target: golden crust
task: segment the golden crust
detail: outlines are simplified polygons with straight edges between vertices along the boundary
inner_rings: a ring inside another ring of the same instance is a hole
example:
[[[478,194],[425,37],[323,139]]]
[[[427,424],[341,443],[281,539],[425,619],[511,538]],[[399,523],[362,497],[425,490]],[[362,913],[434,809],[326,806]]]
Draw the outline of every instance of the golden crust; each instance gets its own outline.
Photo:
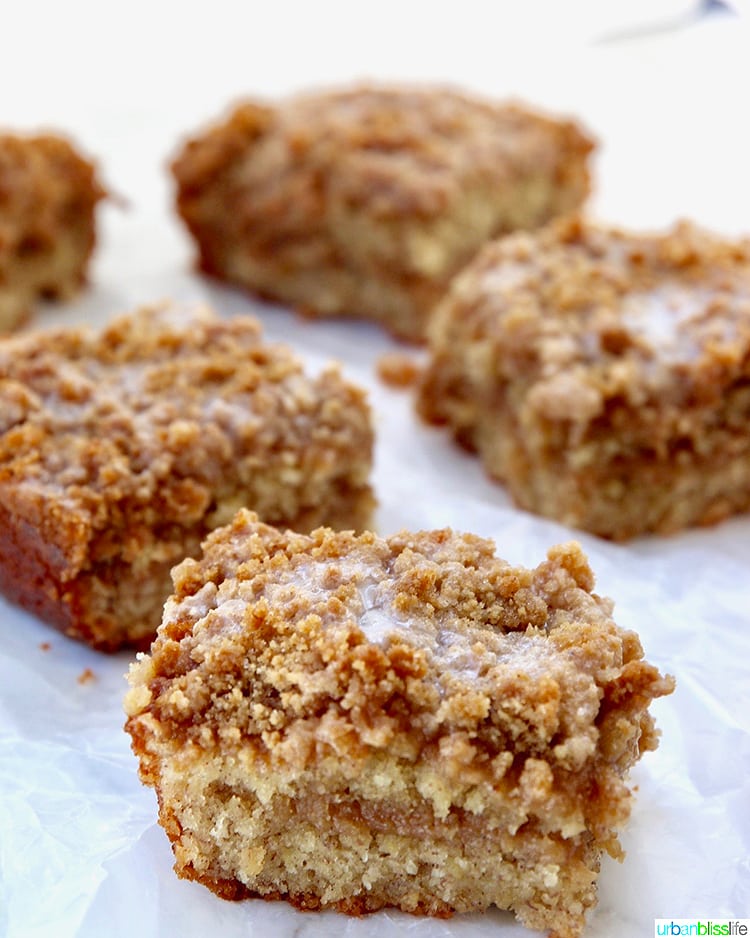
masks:
[[[326,520],[337,526],[365,525],[374,502],[368,481],[373,436],[363,393],[345,382],[335,367],[309,379],[288,348],[263,344],[259,323],[246,317],[224,322],[205,310],[192,313],[162,306],[115,319],[101,334],[86,329],[61,329],[18,336],[0,343],[0,511],[3,522],[0,582],[10,596],[95,646],[112,649],[125,642],[148,642],[154,635],[169,584],[168,568],[194,551],[211,527],[226,522],[240,506],[250,504],[270,520],[310,528]],[[139,599],[148,604],[145,610],[132,605]]]
[[[449,423],[458,439],[479,451],[489,472],[506,483],[519,505],[607,537],[622,539],[650,531],[665,533],[690,525],[711,523],[750,506],[750,403],[745,389],[750,375],[750,242],[729,242],[683,222],[664,234],[637,235],[574,220],[555,224],[538,233],[511,236],[487,247],[459,278],[434,319],[430,363],[423,376],[418,410],[430,420]]]
[[[494,903],[512,909],[531,927],[555,929],[565,937],[579,934],[586,908],[594,901],[600,851],[620,855],[616,832],[628,817],[630,793],[622,777],[643,751],[655,748],[657,737],[647,708],[653,698],[672,692],[673,682],[644,661],[638,638],[611,621],[611,602],[592,594],[593,575],[577,544],[555,547],[534,571],[498,560],[492,542],[446,530],[381,538],[319,529],[308,536],[275,530],[242,511],[230,525],[211,534],[199,560],[187,560],[173,571],[175,590],[150,653],[132,666],[126,712],[142,779],[159,793],[161,820],[174,846],[178,874],[200,880],[223,896],[261,895],[362,913],[385,905],[431,914],[478,910]],[[317,881],[297,866],[302,849],[307,872],[316,862],[303,819],[314,820],[320,839],[336,831],[339,869],[354,865],[360,875],[342,886],[323,866]],[[266,839],[258,814],[275,815],[290,843]],[[413,879],[377,873],[398,850]],[[351,855],[352,843],[368,844],[368,862],[358,868]],[[434,850],[443,857],[437,870],[414,860]],[[234,830],[246,830],[239,861]],[[288,849],[287,869],[276,861]],[[496,868],[476,870],[490,858]]]
[[[593,144],[573,123],[548,119],[518,107],[496,105],[443,88],[363,87],[293,97],[275,107],[251,101],[238,106],[225,121],[187,142],[173,163],[179,213],[197,241],[203,270],[317,315],[363,315],[379,320],[400,337],[422,340],[426,317],[450,278],[488,238],[516,227],[531,227],[579,206],[589,189],[586,161]]]
[[[39,297],[66,297],[75,292],[85,280],[86,267],[95,242],[94,208],[105,195],[97,179],[94,165],[79,154],[70,143],[61,137],[49,134],[27,137],[0,133],[0,331],[10,330],[21,321]]]

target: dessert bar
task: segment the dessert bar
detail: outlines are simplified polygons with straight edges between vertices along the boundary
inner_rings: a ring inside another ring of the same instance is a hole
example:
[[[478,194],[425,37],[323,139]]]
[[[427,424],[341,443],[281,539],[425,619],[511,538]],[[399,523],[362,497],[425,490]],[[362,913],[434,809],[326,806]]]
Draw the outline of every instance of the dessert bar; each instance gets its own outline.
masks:
[[[611,618],[612,603],[592,593],[593,575],[577,544],[560,545],[533,571],[499,560],[493,542],[448,530],[380,536],[319,529],[307,535],[277,531],[246,510],[207,538],[201,558],[187,560],[173,571],[174,590],[152,649],[131,666],[126,720],[143,781],[157,790],[161,822],[172,844],[178,875],[199,881],[224,898],[282,898],[305,910],[328,907],[356,915],[391,905],[411,913],[444,916],[496,906],[514,911],[523,924],[566,938],[578,936],[594,901],[601,854],[622,855],[617,833],[629,815],[631,795],[625,776],[644,751],[656,748],[657,736],[648,708],[653,698],[670,693],[674,682],[645,661],[637,635],[620,629]]]
[[[105,193],[97,181],[95,167],[66,140],[56,135],[22,136],[0,132],[0,332],[11,330],[25,318],[39,298],[68,298],[74,294],[85,280],[88,262],[95,243],[95,207]]]
[[[227,522],[241,506],[251,506],[270,521],[307,530],[320,525],[361,528],[368,522],[374,501],[368,479],[372,457],[372,433],[369,411],[363,392],[346,382],[334,365],[309,378],[288,348],[263,343],[259,323],[245,316],[226,322],[208,311],[166,307],[144,309],[116,320],[101,332],[72,328],[20,335],[0,341],[0,589],[10,598],[71,635],[106,651],[130,644],[146,647],[154,636],[170,586],[169,571],[173,565],[198,551],[201,541],[213,527]]]
[[[512,235],[487,247],[458,278],[434,319],[429,361],[419,393],[419,411],[431,421],[446,423],[461,442],[478,451],[489,473],[505,483],[518,506],[602,536],[621,540],[649,532],[670,533],[689,526],[709,524],[750,508],[750,242],[728,241],[683,222],[660,234],[634,234],[579,221],[564,221],[539,232]]]
[[[228,117],[189,140],[174,161],[178,210],[196,242],[203,271],[315,316],[348,315],[375,319],[397,336],[420,342],[431,309],[455,274],[487,239],[512,229],[533,227],[579,207],[589,191],[588,159],[593,143],[573,122],[544,117],[521,107],[496,104],[440,87],[360,86],[297,96],[274,104],[251,100],[238,105]]]

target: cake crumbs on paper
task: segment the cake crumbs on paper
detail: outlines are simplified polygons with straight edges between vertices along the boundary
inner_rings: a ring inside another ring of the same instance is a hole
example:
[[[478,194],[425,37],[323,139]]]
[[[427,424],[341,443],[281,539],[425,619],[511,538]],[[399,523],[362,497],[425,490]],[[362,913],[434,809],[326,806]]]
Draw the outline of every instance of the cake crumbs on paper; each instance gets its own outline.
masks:
[[[80,685],[84,685],[96,681],[96,676],[93,670],[87,667],[78,675],[77,681]]]
[[[387,385],[397,388],[408,388],[415,384],[421,372],[421,368],[418,362],[408,354],[401,352],[390,352],[380,356],[377,362],[377,375]]]
[[[47,641],[46,641],[39,643],[39,647],[43,652],[47,652],[51,650],[51,643]]]

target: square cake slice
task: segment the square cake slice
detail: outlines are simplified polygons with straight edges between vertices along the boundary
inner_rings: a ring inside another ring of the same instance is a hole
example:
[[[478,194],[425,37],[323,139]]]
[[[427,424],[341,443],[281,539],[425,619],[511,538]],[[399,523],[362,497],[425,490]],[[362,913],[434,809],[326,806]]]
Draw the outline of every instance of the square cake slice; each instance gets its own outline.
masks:
[[[590,189],[587,162],[593,143],[574,123],[541,116],[520,107],[487,102],[446,88],[361,86],[297,96],[273,105],[252,101],[241,104],[225,120],[186,143],[174,162],[178,210],[197,243],[201,267],[208,273],[316,316],[346,315],[373,318],[399,337],[421,341],[430,311],[452,277],[489,238],[510,230],[534,227],[580,206]]]
[[[222,897],[284,898],[302,909],[333,908],[356,915],[390,905],[412,913],[442,916],[497,907],[513,910],[525,925],[575,938],[595,897],[601,853],[621,856],[617,833],[630,813],[626,772],[658,739],[648,708],[653,698],[670,693],[674,682],[645,661],[638,637],[613,623],[610,602],[592,593],[593,575],[577,544],[559,546],[533,571],[499,560],[490,541],[445,530],[381,537],[320,529],[309,535],[279,532],[242,510],[230,524],[208,536],[201,559],[187,560],[173,571],[174,590],[152,649],[131,666],[126,725],[144,782],[157,790],[162,824],[173,846],[178,875],[199,881]]]
[[[24,136],[0,133],[0,332],[9,331],[23,320],[39,298],[66,298],[74,294],[85,280],[88,262],[95,243],[95,207],[105,193],[97,181],[94,166],[65,139],[55,135]]]
[[[727,241],[683,221],[665,233],[638,235],[578,221],[565,221],[533,234],[515,234],[488,246],[458,278],[434,319],[430,360],[419,391],[419,412],[432,421],[446,423],[461,442],[478,451],[489,473],[505,483],[518,506],[618,541],[648,532],[669,533],[689,526],[709,524],[750,508],[750,241]]]
[[[320,525],[366,527],[374,501],[368,479],[372,458],[372,428],[364,393],[344,380],[335,365],[310,378],[287,347],[263,344],[259,323],[249,317],[223,321],[208,311],[163,307],[142,310],[114,321],[101,333],[83,329],[60,329],[17,336],[0,342],[0,589],[10,598],[74,637],[106,651],[127,645],[149,646],[170,590],[170,567],[197,552],[207,532],[231,519],[239,507],[250,506],[270,521],[307,530]]]

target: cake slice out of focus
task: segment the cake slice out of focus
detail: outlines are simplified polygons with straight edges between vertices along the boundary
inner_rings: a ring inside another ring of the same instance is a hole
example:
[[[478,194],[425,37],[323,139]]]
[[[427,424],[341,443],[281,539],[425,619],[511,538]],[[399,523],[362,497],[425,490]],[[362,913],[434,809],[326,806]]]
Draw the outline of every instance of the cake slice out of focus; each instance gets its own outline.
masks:
[[[0,341],[0,589],[11,599],[73,636],[107,651],[126,645],[149,646],[170,589],[170,567],[196,553],[207,532],[231,519],[239,507],[250,506],[270,521],[307,530],[322,524],[361,529],[368,524],[374,501],[369,481],[373,436],[365,392],[345,381],[336,365],[310,377],[288,347],[263,343],[259,322],[246,316],[222,321],[209,311],[164,307],[143,309],[114,321],[101,332],[71,327],[20,335]]]
[[[402,338],[421,342],[429,314],[454,274],[493,236],[519,228],[531,228],[579,207],[589,191],[588,159],[593,143],[573,122],[548,118],[521,107],[488,102],[447,88],[362,86],[296,96],[273,105],[253,100],[240,104],[227,118],[187,142],[173,163],[178,210],[195,240],[203,271],[315,316],[348,315],[374,319]]]
[[[750,242],[722,238],[683,221],[666,232],[639,234],[579,220],[565,220],[538,232],[513,234],[490,245],[459,276],[433,319],[428,368],[424,370],[417,404],[423,417],[448,426],[460,442],[477,450],[489,474],[505,483],[518,506],[604,537],[622,540],[651,532],[667,534],[692,526],[710,524],[750,508]]]
[[[28,136],[0,133],[0,332],[11,330],[25,318],[39,298],[65,299],[73,296],[85,281],[88,263],[95,243],[95,207],[105,194],[97,179],[94,165],[85,158],[64,138],[51,134]]]

